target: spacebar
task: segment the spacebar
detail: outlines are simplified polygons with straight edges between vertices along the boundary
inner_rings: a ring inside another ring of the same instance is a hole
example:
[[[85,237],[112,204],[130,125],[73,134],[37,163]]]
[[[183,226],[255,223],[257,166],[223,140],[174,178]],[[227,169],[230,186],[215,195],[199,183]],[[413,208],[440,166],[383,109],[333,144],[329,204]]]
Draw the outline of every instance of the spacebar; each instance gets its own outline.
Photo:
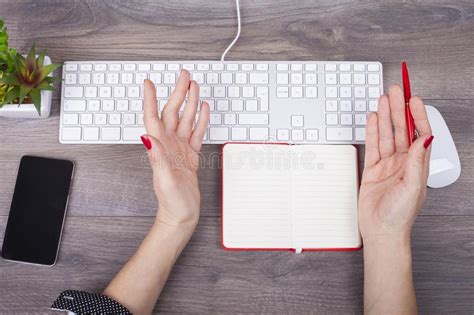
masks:
[[[144,127],[124,127],[123,129],[122,140],[129,141],[133,140],[137,140],[137,142],[140,138],[140,136],[146,133],[146,131]]]

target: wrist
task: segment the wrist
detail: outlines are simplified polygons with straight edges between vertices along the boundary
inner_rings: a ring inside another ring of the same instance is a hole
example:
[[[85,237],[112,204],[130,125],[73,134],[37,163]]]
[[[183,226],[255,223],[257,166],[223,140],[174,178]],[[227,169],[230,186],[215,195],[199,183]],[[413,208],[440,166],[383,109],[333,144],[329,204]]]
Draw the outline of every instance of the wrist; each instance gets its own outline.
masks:
[[[199,220],[186,220],[177,222],[168,220],[164,220],[159,217],[158,216],[155,220],[154,224],[154,228],[159,228],[164,229],[172,233],[178,233],[191,236],[193,233],[197,225],[198,221]]]
[[[377,235],[372,235],[363,238],[363,243],[364,249],[391,250],[401,251],[410,250],[411,246],[411,236],[409,233],[403,234],[405,233],[395,233],[391,234]]]

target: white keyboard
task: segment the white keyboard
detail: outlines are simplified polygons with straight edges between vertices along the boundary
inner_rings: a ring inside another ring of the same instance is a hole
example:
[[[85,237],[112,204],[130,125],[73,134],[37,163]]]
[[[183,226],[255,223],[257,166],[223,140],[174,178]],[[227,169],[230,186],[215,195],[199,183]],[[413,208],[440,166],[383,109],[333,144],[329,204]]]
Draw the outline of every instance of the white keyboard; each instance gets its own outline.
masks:
[[[156,84],[159,110],[162,110],[176,82],[179,72],[183,68],[189,70],[193,79],[200,84],[200,98],[208,102],[211,109],[210,123],[204,143],[223,143],[229,141],[241,141],[245,142],[272,141],[295,143],[364,143],[366,116],[368,112],[377,110],[378,99],[383,91],[382,66],[380,62],[244,61],[225,62],[215,61],[72,61],[64,63],[59,138],[61,143],[103,144],[108,143],[140,143],[140,135],[146,133],[143,124],[143,81],[148,78]]]

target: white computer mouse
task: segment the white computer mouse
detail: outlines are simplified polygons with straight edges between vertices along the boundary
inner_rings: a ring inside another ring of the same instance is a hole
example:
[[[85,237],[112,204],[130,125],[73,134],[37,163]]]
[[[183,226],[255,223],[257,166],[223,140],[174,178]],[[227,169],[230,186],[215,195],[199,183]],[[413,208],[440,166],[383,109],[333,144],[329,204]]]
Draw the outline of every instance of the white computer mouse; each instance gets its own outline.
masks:
[[[461,173],[461,166],[457,150],[447,125],[439,111],[434,107],[426,105],[426,109],[434,138],[432,145],[428,180],[427,185],[433,188],[438,188],[447,186],[455,182],[459,177]]]

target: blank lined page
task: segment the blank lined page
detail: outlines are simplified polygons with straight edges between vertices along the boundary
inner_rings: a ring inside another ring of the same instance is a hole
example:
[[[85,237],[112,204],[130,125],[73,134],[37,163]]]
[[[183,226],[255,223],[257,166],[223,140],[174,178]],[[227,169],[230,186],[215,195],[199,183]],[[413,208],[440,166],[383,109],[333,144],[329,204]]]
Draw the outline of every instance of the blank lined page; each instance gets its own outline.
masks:
[[[235,144],[225,144],[223,152],[223,245],[228,248],[291,248],[291,242],[290,183],[290,176],[289,163],[285,160],[288,153],[289,145]]]
[[[357,153],[355,147],[347,145],[301,145],[292,147],[293,151],[298,157],[299,165],[294,165],[291,175],[292,186],[291,193],[293,231],[293,247],[298,248],[357,248],[361,246],[361,241],[358,227],[357,206],[358,200]]]

